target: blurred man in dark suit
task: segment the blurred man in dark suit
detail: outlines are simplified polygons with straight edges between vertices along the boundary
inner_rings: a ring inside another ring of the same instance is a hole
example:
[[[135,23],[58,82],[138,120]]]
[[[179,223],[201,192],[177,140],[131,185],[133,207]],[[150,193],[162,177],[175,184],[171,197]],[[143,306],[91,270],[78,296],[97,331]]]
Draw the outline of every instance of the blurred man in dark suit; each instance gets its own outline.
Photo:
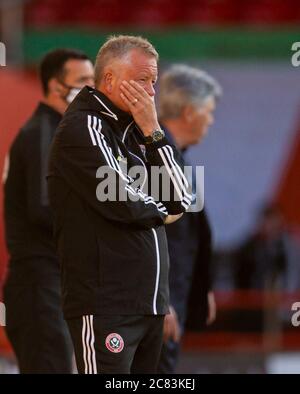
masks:
[[[15,352],[21,373],[68,373],[72,372],[70,342],[65,323],[62,316],[60,282],[60,269],[53,237],[53,217],[49,206],[46,176],[48,153],[58,125],[66,109],[84,85],[94,85],[94,72],[92,63],[85,54],[80,51],[62,48],[49,52],[42,61],[39,69],[44,96],[29,120],[23,126],[12,144],[7,161],[9,165],[4,187],[4,205],[6,241],[10,256],[9,272],[4,291],[4,299],[7,310],[7,334]]]
[[[174,373],[177,364],[180,346],[180,341],[186,324],[197,328],[210,324],[215,320],[216,310],[214,295],[212,291],[211,266],[212,243],[210,226],[205,210],[190,212],[179,221],[170,225],[166,229],[169,247],[170,263],[170,314],[165,316],[164,333],[164,342],[158,372],[163,373]],[[161,124],[166,132],[167,138],[182,152],[181,159],[183,165],[188,165],[185,156],[186,151],[189,146],[199,143],[207,133],[209,127],[214,121],[213,115],[216,105],[216,99],[221,95],[221,88],[217,82],[205,72],[198,69],[184,65],[174,65],[162,75],[160,82],[159,111]],[[196,193],[195,184],[193,179],[193,192]]]

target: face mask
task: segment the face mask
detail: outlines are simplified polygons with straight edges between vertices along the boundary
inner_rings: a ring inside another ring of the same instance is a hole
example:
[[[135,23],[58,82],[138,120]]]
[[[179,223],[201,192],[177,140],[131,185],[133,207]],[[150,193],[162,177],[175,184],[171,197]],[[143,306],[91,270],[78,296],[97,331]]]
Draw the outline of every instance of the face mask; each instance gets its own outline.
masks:
[[[73,87],[66,84],[62,81],[59,81],[59,83],[69,90],[68,94],[61,97],[68,103],[69,104],[70,104],[81,90],[81,88]]]
[[[69,91],[68,95],[65,97],[65,101],[66,100],[68,104],[70,104],[81,90],[80,88],[71,88]]]

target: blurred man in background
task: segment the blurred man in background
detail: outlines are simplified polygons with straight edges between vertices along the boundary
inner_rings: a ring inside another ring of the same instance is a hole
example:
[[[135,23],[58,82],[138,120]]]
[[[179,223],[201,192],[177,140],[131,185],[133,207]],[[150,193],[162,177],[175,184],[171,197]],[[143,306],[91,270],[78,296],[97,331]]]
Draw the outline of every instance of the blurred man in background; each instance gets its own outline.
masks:
[[[40,75],[44,96],[32,116],[21,129],[11,147],[8,161],[9,167],[4,189],[4,208],[7,246],[10,254],[9,272],[4,291],[4,298],[7,310],[7,334],[15,352],[21,373],[71,373],[71,347],[61,309],[60,270],[53,238],[52,216],[48,202],[46,175],[49,148],[63,114],[70,103],[84,85],[94,85],[94,73],[92,63],[84,53],[70,49],[57,49],[47,54],[41,63]]]
[[[216,308],[214,296],[212,291],[211,268],[212,241],[209,222],[205,210],[198,212],[189,212],[179,221],[170,225],[166,229],[169,248],[170,262],[170,307],[171,313],[165,317],[164,328],[164,341],[158,371],[162,373],[174,373],[177,364],[180,346],[179,342],[184,331],[188,310],[192,317],[190,323],[199,326],[210,324],[215,320]],[[207,133],[209,127],[214,121],[213,115],[216,105],[216,99],[221,95],[221,89],[218,83],[204,71],[184,65],[174,65],[162,75],[160,82],[159,109],[160,120],[167,137],[182,153],[181,160],[183,165],[188,165],[185,156],[186,151],[189,146],[199,143]]]
[[[280,283],[280,287],[284,287],[284,277],[286,273],[288,253],[287,246],[287,240],[289,237],[284,221],[283,216],[278,206],[273,205],[268,205],[263,208],[259,214],[257,226],[253,234],[238,248],[235,258],[235,270],[234,275],[237,289],[249,289],[268,290],[275,289]]]

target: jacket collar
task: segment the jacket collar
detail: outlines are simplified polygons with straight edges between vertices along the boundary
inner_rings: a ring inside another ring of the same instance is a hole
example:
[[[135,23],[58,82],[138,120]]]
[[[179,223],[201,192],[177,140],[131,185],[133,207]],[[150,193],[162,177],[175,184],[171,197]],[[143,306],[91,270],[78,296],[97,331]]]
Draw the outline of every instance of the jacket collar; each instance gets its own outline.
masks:
[[[124,111],[119,108],[106,96],[101,92],[95,89],[86,86],[82,90],[77,97],[80,101],[84,100],[87,105],[88,103],[88,109],[95,111],[105,116],[106,120],[118,135],[123,139],[124,132],[129,133],[129,127],[131,131],[135,123],[132,115]],[[77,98],[73,101],[77,100]]]
[[[36,109],[36,114],[48,114],[51,118],[52,120],[57,122],[58,123],[61,121],[62,117],[62,115],[52,107],[45,103],[41,101],[38,105]]]

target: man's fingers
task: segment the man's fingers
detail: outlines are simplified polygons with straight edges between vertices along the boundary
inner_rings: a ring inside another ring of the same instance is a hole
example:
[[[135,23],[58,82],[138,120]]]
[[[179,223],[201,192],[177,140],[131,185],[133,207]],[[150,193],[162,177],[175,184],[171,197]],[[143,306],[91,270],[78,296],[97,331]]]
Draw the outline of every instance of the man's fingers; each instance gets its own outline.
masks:
[[[183,214],[182,212],[181,214],[175,215],[168,215],[165,219],[164,223],[167,224],[171,224],[179,219],[180,219]]]
[[[120,93],[120,95],[123,100],[131,110],[133,108],[131,107],[135,107],[134,106],[131,102],[125,95],[126,94]]]
[[[164,342],[167,342],[170,336],[170,328],[169,323],[167,318],[166,317],[164,321],[163,338]]]
[[[129,82],[131,89],[133,89],[138,92],[141,96],[145,98],[149,98],[149,96],[145,89],[139,84],[135,81],[134,80],[130,80]]]
[[[133,86],[134,85],[129,84],[127,81],[123,81],[121,85],[121,88],[122,86],[124,90],[125,88],[129,93],[140,101],[141,101],[146,97],[145,95],[146,94],[147,96],[147,93],[146,93],[143,88],[140,89],[142,89],[142,93]],[[136,85],[140,86],[137,84],[136,84]],[[144,94],[143,93],[145,92],[145,94]]]
[[[126,86],[122,85],[120,87],[123,93],[131,103],[136,103],[136,98],[139,102],[139,98],[135,97],[138,95],[133,95],[131,92]]]
[[[206,323],[207,325],[211,325],[216,319],[216,313],[217,311],[215,297],[213,292],[211,291],[209,292],[208,293],[208,315]]]
[[[171,322],[173,323],[169,326],[169,336],[167,336],[175,342],[179,342],[180,337],[179,330],[179,329],[176,323],[175,322]]]
[[[209,325],[211,325],[216,319],[216,311],[215,309],[213,310],[210,309],[209,314],[207,318],[206,324]]]
[[[174,340],[175,342],[179,342],[180,338],[180,328],[178,323],[176,321],[174,335]]]
[[[171,339],[176,342],[179,342],[180,338],[180,328],[178,323],[177,318],[171,315],[167,315],[165,318],[164,323],[163,338],[164,342],[166,342],[170,339]]]
[[[179,342],[180,338],[180,330],[179,325],[176,319],[175,318],[172,322],[172,331],[171,336],[175,342]]]

